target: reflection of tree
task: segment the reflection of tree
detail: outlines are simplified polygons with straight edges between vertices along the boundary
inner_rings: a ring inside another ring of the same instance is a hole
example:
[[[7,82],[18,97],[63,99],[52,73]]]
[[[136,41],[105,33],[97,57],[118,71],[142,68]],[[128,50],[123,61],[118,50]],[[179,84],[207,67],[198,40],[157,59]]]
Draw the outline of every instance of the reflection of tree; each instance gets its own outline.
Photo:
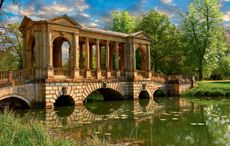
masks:
[[[230,144],[230,140],[228,136],[228,126],[227,122],[229,122],[228,118],[230,117],[230,112],[229,108],[226,107],[228,106],[220,105],[209,105],[211,106],[207,106],[204,110],[204,115],[206,120],[206,124],[210,135],[210,137],[212,140],[214,145],[223,146],[228,145]]]

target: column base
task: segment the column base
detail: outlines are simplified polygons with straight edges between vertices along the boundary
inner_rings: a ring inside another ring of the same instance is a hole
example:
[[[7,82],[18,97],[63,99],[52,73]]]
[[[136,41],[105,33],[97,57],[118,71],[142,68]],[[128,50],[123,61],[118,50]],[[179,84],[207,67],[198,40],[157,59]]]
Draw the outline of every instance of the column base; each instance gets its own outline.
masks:
[[[146,78],[151,78],[152,76],[152,72],[151,71],[147,71],[146,74]]]
[[[111,72],[112,71],[108,70],[107,69],[106,74],[107,79],[110,78],[111,78]]]
[[[54,72],[53,68],[48,68],[47,71],[47,78],[49,79],[53,79],[54,77]]]
[[[78,78],[80,76],[80,72],[79,69],[73,69],[72,76],[74,79]]]
[[[121,75],[121,72],[122,71],[118,70],[116,72],[116,76],[118,79]]]
[[[86,78],[91,78],[91,70],[86,70]]]
[[[97,70],[96,73],[96,78],[99,79],[101,78],[101,70]]]

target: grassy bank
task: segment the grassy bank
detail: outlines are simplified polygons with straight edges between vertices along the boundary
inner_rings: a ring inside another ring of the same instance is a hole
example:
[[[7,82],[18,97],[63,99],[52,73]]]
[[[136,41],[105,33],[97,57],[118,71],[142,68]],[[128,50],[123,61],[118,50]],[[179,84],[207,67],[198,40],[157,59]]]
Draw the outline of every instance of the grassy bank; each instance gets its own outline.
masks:
[[[50,136],[48,132],[45,128],[43,124],[35,120],[25,121],[25,120],[14,115],[13,113],[9,112],[5,112],[0,115],[0,145],[3,146],[71,146],[75,144],[72,141],[68,140],[60,139],[62,138],[55,139]]]
[[[201,82],[197,82],[198,86],[188,91],[184,94],[185,96],[198,97],[223,97],[230,98],[230,81],[199,81]]]

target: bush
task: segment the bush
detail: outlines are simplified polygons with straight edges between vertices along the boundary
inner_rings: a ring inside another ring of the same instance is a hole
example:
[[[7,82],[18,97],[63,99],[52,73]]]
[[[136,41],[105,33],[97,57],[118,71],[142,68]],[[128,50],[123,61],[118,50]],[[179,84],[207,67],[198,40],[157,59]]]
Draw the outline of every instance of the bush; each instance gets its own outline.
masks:
[[[50,136],[42,123],[39,122],[35,120],[26,121],[17,116],[10,112],[5,111],[0,117],[0,145],[3,146],[13,145],[20,146],[60,146],[70,146],[74,144],[70,141],[60,139],[56,141]]]

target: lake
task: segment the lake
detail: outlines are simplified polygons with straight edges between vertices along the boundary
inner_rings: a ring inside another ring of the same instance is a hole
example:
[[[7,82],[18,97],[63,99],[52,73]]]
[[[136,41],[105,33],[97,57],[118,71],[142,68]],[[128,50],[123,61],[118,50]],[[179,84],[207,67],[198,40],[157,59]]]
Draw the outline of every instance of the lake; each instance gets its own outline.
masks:
[[[216,101],[212,101],[207,104],[202,102],[193,102],[184,98],[156,98],[155,100],[143,99],[136,101],[128,100],[120,101],[108,101],[88,102],[81,106],[69,107],[57,107],[53,109],[43,109],[25,110],[18,112],[27,118],[35,118],[44,122],[46,126],[54,136],[57,134],[62,136],[68,139],[69,138],[81,141],[83,146],[87,138],[97,138],[105,144],[108,143],[118,144],[122,142],[133,141],[139,144],[137,145],[150,146],[230,146],[230,106],[229,101],[225,104]]]

